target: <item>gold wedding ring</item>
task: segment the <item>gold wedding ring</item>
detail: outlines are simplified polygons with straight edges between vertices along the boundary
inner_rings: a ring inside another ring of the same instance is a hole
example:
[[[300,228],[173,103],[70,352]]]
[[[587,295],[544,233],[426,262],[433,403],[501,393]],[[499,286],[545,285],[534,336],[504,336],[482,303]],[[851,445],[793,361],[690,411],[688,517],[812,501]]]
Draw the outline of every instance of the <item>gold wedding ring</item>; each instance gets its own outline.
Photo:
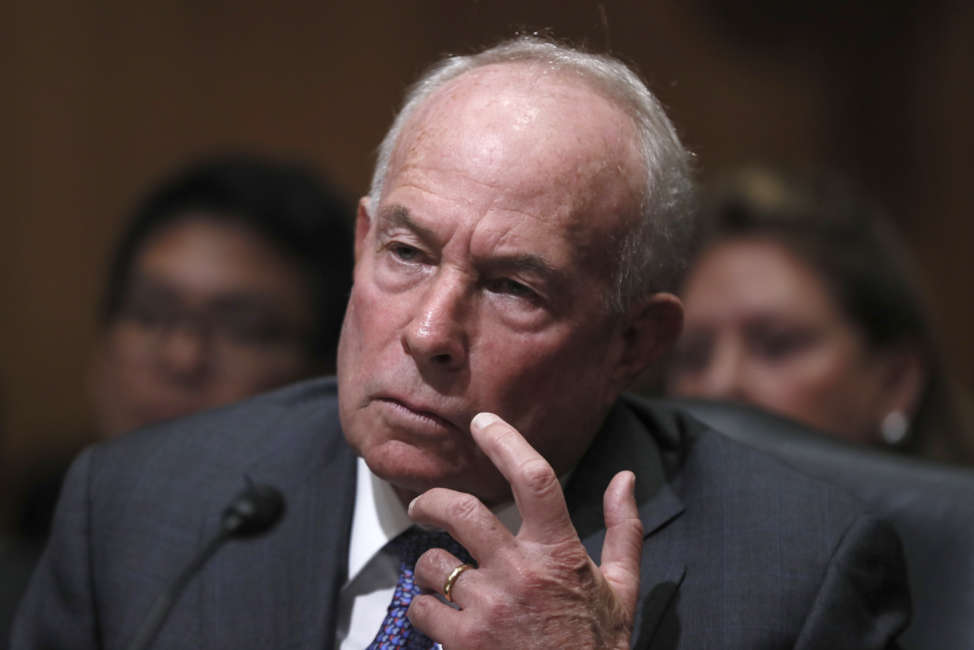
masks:
[[[449,603],[454,603],[451,593],[454,585],[461,574],[468,569],[474,568],[473,565],[464,562],[452,570],[444,583],[443,592],[445,598]]]

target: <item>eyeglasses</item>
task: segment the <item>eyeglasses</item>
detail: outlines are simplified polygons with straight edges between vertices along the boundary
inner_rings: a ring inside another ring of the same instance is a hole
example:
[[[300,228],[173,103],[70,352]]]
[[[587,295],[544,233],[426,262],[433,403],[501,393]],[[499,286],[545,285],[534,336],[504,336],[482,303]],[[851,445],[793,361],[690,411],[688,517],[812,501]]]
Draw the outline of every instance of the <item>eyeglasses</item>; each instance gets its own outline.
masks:
[[[163,287],[144,286],[137,287],[127,295],[117,314],[117,321],[129,324],[149,341],[159,342],[176,332],[190,333],[215,350],[227,353],[249,355],[280,352],[284,348],[295,348],[308,345],[309,329],[296,324],[293,317],[283,313],[281,308],[258,295],[244,294],[231,294],[213,297],[201,305],[190,305],[176,293]]]

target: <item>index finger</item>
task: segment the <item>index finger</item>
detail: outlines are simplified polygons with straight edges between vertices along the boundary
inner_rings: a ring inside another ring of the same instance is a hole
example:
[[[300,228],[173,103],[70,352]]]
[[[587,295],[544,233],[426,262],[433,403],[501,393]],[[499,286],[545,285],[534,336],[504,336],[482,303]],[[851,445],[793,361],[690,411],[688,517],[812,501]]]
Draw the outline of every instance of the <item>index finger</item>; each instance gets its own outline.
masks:
[[[554,469],[527,441],[517,430],[493,413],[483,412],[476,415],[471,422],[471,432],[475,441],[510,484],[516,505],[522,517],[521,535],[551,541],[564,536],[577,537],[569,515],[561,487]]]

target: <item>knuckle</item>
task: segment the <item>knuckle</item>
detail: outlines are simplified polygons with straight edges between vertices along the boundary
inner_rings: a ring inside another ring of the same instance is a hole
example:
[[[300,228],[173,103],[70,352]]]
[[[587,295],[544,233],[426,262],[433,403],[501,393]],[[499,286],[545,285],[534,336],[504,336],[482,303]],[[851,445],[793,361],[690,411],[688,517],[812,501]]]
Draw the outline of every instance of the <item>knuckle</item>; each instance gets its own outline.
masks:
[[[567,543],[551,547],[546,549],[546,561],[543,565],[524,568],[521,573],[523,588],[529,592],[548,589],[553,585],[589,585],[593,579],[593,564],[584,548],[578,543]]]
[[[439,549],[430,549],[420,555],[414,566],[414,572],[416,579],[423,583],[425,577],[435,571],[438,565],[434,551]]]
[[[558,481],[553,469],[547,462],[540,458],[536,458],[525,461],[521,466],[520,473],[524,485],[533,492],[540,495],[548,493],[558,485]]]
[[[451,566],[455,563],[455,559],[447,550],[438,547],[430,549],[422,554],[417,562],[416,566],[419,567],[421,562],[423,568],[432,572],[441,571],[443,566]]]
[[[448,514],[451,519],[455,521],[466,521],[474,519],[478,516],[483,506],[479,499],[472,495],[464,493],[458,496],[451,501],[448,508]]]
[[[632,537],[639,540],[640,546],[644,531],[642,523],[638,517],[633,517],[622,522],[623,527],[630,535]]]

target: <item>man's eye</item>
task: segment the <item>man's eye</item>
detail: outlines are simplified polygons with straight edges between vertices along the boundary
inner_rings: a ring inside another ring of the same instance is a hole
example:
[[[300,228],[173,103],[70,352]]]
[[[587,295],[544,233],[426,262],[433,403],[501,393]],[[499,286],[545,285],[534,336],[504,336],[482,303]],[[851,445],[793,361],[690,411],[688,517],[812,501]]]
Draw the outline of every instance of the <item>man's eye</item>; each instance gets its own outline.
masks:
[[[391,243],[388,247],[391,253],[399,260],[409,262],[416,261],[420,254],[420,250],[414,247],[400,243]]]
[[[494,293],[509,295],[515,297],[533,300],[537,299],[537,294],[527,286],[509,278],[497,278],[487,282],[487,289]]]

